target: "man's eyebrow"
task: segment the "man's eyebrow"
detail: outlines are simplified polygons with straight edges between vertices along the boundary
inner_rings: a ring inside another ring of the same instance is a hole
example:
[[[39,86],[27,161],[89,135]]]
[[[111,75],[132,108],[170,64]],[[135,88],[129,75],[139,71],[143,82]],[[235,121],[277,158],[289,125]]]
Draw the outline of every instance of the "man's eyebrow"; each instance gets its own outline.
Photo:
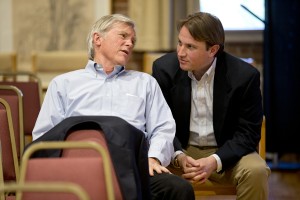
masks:
[[[126,32],[121,30],[117,31],[118,34],[126,34]]]

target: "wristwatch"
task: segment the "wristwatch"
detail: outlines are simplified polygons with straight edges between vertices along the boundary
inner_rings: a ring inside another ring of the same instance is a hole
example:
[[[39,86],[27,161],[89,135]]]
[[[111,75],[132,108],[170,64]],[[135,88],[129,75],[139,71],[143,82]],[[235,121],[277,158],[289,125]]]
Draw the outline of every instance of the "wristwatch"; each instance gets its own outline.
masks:
[[[176,168],[181,168],[179,164],[178,157],[179,156],[176,156],[173,162],[173,166]]]

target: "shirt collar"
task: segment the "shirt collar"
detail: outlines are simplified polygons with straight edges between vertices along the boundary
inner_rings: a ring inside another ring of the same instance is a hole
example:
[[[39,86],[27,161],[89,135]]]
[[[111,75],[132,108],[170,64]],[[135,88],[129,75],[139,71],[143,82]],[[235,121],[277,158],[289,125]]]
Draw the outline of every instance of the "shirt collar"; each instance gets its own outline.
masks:
[[[113,72],[109,74],[108,75],[104,72],[103,67],[102,65],[95,62],[91,60],[89,60],[88,65],[88,66],[92,66],[94,67],[89,67],[87,68],[92,68],[92,70],[96,73],[100,73],[107,76],[107,78],[110,77],[114,77],[112,76],[118,75],[122,72],[125,71],[125,67],[120,65],[116,65],[114,68]]]

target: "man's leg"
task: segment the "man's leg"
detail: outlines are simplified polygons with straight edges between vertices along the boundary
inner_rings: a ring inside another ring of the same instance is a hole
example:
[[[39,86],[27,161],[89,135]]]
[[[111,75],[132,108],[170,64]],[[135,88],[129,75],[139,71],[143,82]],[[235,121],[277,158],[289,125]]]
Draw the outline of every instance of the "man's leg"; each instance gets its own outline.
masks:
[[[230,184],[236,186],[238,200],[251,200],[255,199],[260,200],[264,200],[268,199],[268,178],[271,172],[265,161],[255,152],[242,157],[241,159],[235,166],[231,168],[226,170],[222,173],[213,173],[208,179],[213,183],[218,183],[226,185]],[[207,149],[203,150],[196,147],[191,146],[187,148],[187,153],[192,157],[196,159],[209,156],[214,153],[218,149]]]
[[[150,187],[152,198],[150,199],[157,200],[194,200],[195,198],[194,191],[192,185],[187,181],[180,177],[176,175],[166,173],[158,174],[157,173],[153,176],[150,176]]]
[[[237,194],[237,200],[250,200],[254,199],[261,200],[268,200],[268,190],[269,192],[268,183],[268,178],[271,172],[265,161],[256,153],[251,153],[241,158],[241,160],[231,169],[225,172],[226,176],[231,174],[232,179],[235,186],[236,184]]]

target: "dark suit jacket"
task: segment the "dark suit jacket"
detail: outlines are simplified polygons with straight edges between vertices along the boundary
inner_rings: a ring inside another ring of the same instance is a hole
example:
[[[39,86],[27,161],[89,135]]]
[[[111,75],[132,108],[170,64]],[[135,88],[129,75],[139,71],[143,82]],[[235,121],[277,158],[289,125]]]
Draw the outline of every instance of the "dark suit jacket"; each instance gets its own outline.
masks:
[[[129,200],[136,199],[150,199],[148,162],[148,148],[144,133],[131,125],[121,118],[109,116],[77,116],[65,119],[39,138],[28,145],[25,150],[32,144],[42,141],[63,141],[66,139],[67,135],[70,130],[93,129],[100,129],[104,132],[112,160],[120,186],[124,198]],[[42,150],[33,155],[33,157],[59,157],[61,154],[61,150]]]
[[[216,139],[219,148],[216,153],[220,158],[222,162],[223,170],[237,162],[242,156],[255,151],[260,139],[260,132],[263,114],[262,103],[262,98],[260,88],[260,74],[258,70],[251,65],[227,53],[223,52],[218,56],[216,65],[214,81],[213,102],[213,126]],[[157,80],[170,107],[176,123],[176,136],[174,142],[175,151],[187,147],[189,138],[189,131],[191,107],[191,81],[186,71],[181,70],[176,52],[166,54],[153,62],[153,76]]]

